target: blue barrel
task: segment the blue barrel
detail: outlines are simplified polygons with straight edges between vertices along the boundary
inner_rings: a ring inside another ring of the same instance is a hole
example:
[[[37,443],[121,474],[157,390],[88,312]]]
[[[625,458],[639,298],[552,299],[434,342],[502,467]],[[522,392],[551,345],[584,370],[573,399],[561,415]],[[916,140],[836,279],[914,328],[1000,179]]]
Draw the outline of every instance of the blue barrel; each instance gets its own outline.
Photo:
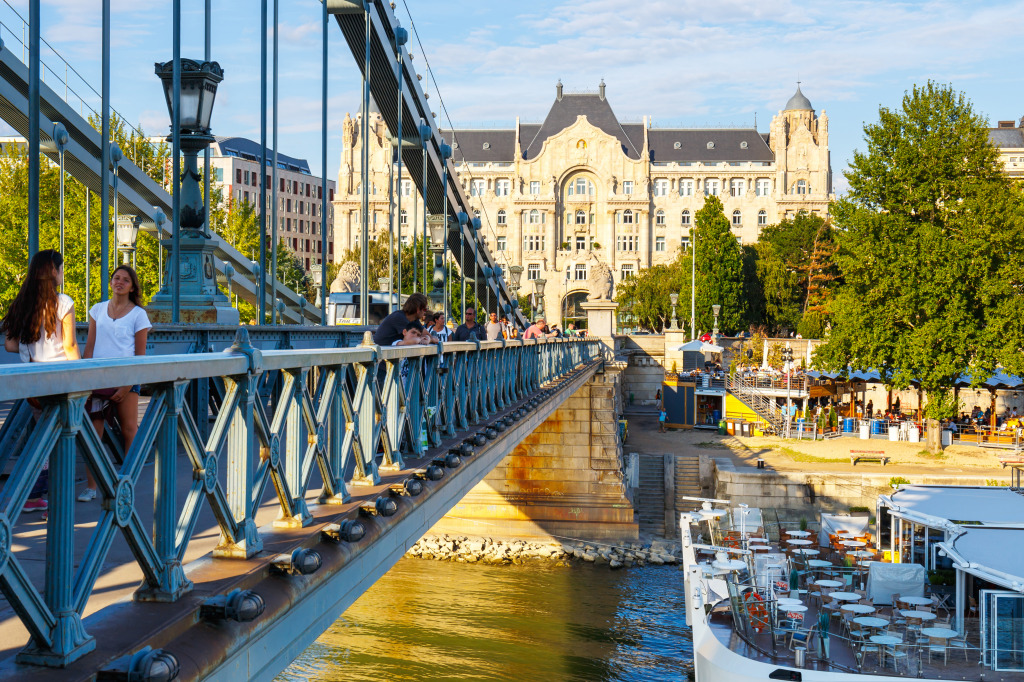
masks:
[[[886,433],[884,420],[872,420],[871,425],[871,433],[877,435],[885,435]]]
[[[855,431],[856,427],[854,418],[843,418],[843,433],[851,433]]]

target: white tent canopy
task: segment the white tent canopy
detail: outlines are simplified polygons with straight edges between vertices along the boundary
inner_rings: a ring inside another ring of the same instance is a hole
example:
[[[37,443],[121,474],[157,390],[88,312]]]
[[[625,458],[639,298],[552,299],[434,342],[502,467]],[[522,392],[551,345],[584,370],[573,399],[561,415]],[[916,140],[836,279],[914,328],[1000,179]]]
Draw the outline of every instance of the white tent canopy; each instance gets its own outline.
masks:
[[[715,353],[722,353],[724,348],[707,342],[703,342],[698,339],[689,342],[680,346],[675,349],[678,352],[692,352]]]
[[[868,533],[869,517],[865,516],[851,516],[820,513],[820,522],[819,545],[824,546],[829,546],[829,535],[834,534],[839,530],[846,530],[855,535],[863,535]]]
[[[868,567],[868,583],[867,587],[868,595],[877,604],[891,603],[893,593],[903,596],[923,596],[926,574],[924,567],[918,564],[898,564],[879,562],[869,562]]]
[[[966,571],[983,579],[1011,590],[1024,593],[1024,528],[992,527],[973,526],[963,528],[961,533],[937,545],[952,559],[957,569]]]
[[[1014,526],[1024,526],[1024,496],[1006,487],[974,486],[906,485],[890,495],[879,497],[880,506],[887,507],[892,515],[925,526],[945,529],[949,523]]]

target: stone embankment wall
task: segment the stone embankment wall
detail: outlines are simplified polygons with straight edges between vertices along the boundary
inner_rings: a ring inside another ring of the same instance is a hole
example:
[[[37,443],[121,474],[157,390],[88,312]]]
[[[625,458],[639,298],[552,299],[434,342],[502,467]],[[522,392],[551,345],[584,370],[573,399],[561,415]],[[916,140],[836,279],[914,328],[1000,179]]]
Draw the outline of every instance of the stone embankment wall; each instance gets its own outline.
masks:
[[[786,510],[794,514],[847,513],[851,507],[866,507],[874,513],[878,495],[891,493],[890,480],[894,475],[881,468],[869,473],[838,473],[758,470],[737,470],[730,459],[716,458],[714,462],[714,497],[729,500],[732,506],[744,503],[756,508]],[[984,486],[987,479],[977,476],[916,474],[912,477],[915,484],[935,485]]]
[[[491,565],[520,564],[534,560],[551,561],[559,565],[568,565],[574,561],[604,565],[614,569],[650,565],[676,565],[682,556],[678,543],[654,542],[649,544],[627,543],[620,545],[609,545],[580,542],[566,543],[519,540],[508,540],[443,534],[439,536],[429,535],[421,539],[406,552],[408,556],[419,558],[466,563],[481,563]]]

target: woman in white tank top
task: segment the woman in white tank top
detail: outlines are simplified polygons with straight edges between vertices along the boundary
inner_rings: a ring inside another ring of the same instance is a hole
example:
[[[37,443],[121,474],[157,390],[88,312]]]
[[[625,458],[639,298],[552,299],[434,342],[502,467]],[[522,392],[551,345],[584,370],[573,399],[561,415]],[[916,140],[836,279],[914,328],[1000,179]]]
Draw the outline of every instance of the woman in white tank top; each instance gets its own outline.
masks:
[[[74,304],[71,298],[59,292],[63,279],[63,258],[58,251],[47,249],[38,252],[30,262],[27,275],[18,293],[0,324],[0,330],[4,335],[6,351],[19,353],[22,362],[49,362],[80,359],[75,334]],[[47,510],[47,502],[43,497],[46,491],[47,473],[44,469],[23,508],[25,512]]]

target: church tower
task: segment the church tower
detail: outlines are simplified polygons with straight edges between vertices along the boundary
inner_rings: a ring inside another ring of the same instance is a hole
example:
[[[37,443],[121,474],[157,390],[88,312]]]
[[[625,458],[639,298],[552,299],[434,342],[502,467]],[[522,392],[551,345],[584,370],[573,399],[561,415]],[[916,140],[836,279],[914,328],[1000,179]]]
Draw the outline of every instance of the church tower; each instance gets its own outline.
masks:
[[[822,215],[826,214],[828,198],[832,191],[828,137],[828,118],[825,112],[817,116],[810,101],[802,92],[798,83],[797,91],[787,102],[785,108],[772,118],[769,143],[776,160],[776,182],[775,193],[780,203],[780,218],[791,214],[784,205],[789,202],[803,204],[820,197],[826,210],[821,210]]]

